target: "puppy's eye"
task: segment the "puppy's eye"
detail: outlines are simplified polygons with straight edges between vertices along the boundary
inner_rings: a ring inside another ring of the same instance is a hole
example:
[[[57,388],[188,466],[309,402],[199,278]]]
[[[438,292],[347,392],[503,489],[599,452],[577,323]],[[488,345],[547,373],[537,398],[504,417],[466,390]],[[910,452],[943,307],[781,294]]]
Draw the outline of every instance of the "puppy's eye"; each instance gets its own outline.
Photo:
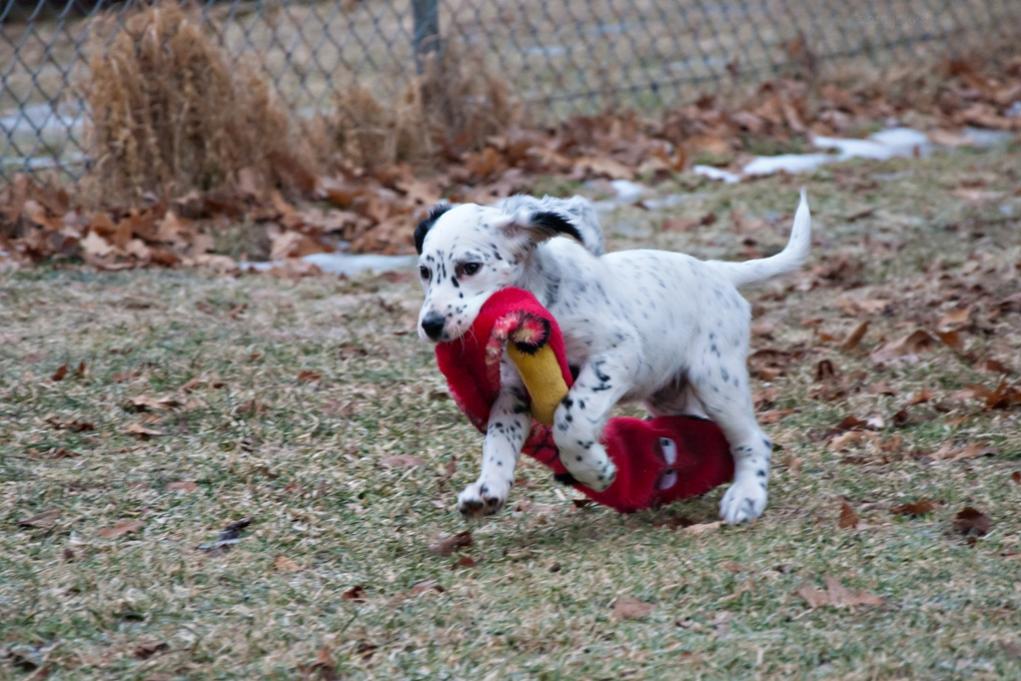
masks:
[[[424,266],[420,266],[419,272],[421,279],[426,280],[430,279],[431,275],[430,267]]]
[[[481,264],[477,262],[467,262],[457,265],[455,272],[458,277],[475,275],[480,270]]]

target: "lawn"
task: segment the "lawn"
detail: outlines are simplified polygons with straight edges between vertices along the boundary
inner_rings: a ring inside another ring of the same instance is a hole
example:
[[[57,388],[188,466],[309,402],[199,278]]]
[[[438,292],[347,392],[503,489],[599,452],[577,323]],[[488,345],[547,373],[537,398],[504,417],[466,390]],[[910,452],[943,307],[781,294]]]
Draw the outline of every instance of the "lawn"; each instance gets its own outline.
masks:
[[[685,678],[1000,679],[1021,677],[1021,414],[1016,391],[1021,359],[1021,147],[998,150],[829,166],[809,176],[719,186],[688,178],[660,184],[646,207],[622,206],[604,216],[611,248],[655,245],[707,257],[741,258],[775,251],[784,243],[801,181],[808,186],[817,228],[813,260],[803,273],[747,292],[755,311],[752,366],[760,415],[778,448],[769,508],[758,522],[736,527],[714,525],[720,493],[633,516],[571,502],[582,495],[554,483],[542,467],[524,462],[507,510],[483,521],[466,522],[453,510],[456,493],[475,477],[481,438],[459,414],[414,327],[420,292],[411,272],[348,280],[329,277],[220,276],[197,270],[96,271],[77,265],[0,272],[0,640],[2,675],[60,678]],[[467,530],[472,543],[448,552],[443,539]],[[891,510],[927,498],[931,511],[913,515]],[[955,518],[967,506],[983,514],[970,530]]]

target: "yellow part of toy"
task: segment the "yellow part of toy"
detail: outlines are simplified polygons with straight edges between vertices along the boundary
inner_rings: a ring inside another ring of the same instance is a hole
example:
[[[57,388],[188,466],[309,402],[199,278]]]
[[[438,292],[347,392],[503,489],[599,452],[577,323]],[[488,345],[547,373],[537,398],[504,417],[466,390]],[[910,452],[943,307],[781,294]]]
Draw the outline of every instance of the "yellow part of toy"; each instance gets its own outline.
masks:
[[[568,389],[555,354],[550,345],[544,345],[533,353],[522,351],[513,342],[508,344],[507,353],[517,368],[531,399],[531,409],[533,417],[540,422],[548,426],[552,425],[554,413],[559,403],[568,393]]]

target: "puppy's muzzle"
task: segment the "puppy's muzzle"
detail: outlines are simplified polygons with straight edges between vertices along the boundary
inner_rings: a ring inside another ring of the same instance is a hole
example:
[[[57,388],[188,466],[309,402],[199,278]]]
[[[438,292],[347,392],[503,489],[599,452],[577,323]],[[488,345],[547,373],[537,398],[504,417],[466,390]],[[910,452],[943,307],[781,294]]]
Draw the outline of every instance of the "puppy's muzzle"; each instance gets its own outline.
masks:
[[[443,315],[435,312],[430,312],[422,319],[421,326],[426,335],[432,340],[438,340],[442,334],[445,323],[445,319]]]

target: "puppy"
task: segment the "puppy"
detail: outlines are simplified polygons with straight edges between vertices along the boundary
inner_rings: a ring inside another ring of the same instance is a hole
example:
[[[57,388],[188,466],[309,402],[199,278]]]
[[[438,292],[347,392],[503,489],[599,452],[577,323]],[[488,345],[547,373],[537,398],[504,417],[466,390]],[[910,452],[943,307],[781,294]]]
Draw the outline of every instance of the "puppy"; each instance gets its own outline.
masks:
[[[719,424],[727,438],[735,461],[735,478],[720,502],[721,519],[734,524],[758,518],[766,506],[772,443],[756,422],[746,362],[749,346],[750,307],[736,289],[797,269],[809,254],[811,231],[810,210],[803,190],[787,246],[775,256],[743,262],[702,261],[684,254],[654,250],[634,250],[602,254],[602,235],[592,205],[581,197],[565,200],[516,196],[492,206],[439,204],[414,231],[425,298],[419,317],[419,336],[434,342],[453,341],[469,329],[483,303],[496,291],[511,286],[530,290],[556,317],[564,335],[569,364],[578,371],[576,381],[554,414],[553,434],[563,463],[574,479],[599,492],[614,483],[616,470],[600,443],[601,431],[618,401],[642,400],[653,415],[702,414]],[[501,391],[492,409],[485,437],[480,477],[458,496],[458,509],[465,515],[491,514],[503,507],[513,482],[515,465],[531,425],[525,390],[512,364],[501,366]]]

